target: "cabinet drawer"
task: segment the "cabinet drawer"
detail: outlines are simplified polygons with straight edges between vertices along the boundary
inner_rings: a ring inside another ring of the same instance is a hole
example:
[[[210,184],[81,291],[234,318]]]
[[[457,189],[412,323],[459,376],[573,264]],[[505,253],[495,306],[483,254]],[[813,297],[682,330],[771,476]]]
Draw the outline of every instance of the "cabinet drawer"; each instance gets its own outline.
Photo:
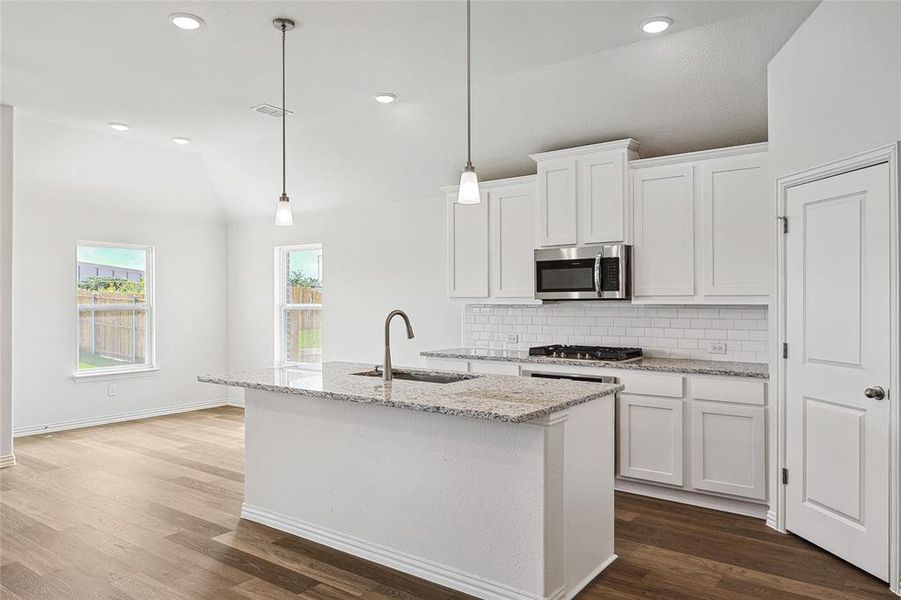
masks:
[[[764,405],[766,401],[765,383],[761,381],[723,379],[698,377],[692,377],[691,382],[691,395],[693,399],[727,402],[754,405]]]
[[[469,364],[467,361],[447,359],[433,358],[426,358],[426,364],[429,369],[441,370],[465,373],[469,371]]]
[[[500,375],[507,375],[518,376],[520,372],[519,364],[503,362],[495,362],[475,360],[470,363],[470,372],[479,374]]]
[[[684,377],[680,375],[656,375],[638,374],[629,372],[619,375],[620,382],[626,387],[623,393],[651,396],[658,396],[676,398],[682,398],[684,394]]]

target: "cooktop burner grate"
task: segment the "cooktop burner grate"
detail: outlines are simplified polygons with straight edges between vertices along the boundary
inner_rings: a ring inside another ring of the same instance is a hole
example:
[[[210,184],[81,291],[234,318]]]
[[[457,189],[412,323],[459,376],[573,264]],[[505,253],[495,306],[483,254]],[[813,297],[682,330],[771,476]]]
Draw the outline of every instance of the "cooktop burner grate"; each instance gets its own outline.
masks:
[[[636,360],[642,357],[642,350],[638,348],[573,345],[548,345],[529,348],[529,356],[547,356],[561,358],[592,360],[615,361],[619,362]]]

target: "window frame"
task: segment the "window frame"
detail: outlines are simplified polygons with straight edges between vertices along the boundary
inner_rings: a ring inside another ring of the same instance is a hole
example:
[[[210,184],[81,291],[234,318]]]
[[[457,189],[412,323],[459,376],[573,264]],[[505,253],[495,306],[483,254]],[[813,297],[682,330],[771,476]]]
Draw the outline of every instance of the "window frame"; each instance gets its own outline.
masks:
[[[286,313],[293,310],[319,310],[321,319],[323,307],[322,303],[314,304],[287,303],[287,260],[290,253],[295,251],[314,250],[320,250],[320,261],[323,262],[324,247],[322,243],[309,243],[283,246],[276,246],[274,250],[274,364],[280,367],[289,367],[307,369],[321,369],[322,361],[316,362],[296,362],[287,360],[284,320]],[[320,330],[324,330],[321,324]]]
[[[75,379],[146,373],[158,370],[156,351],[156,317],[155,246],[140,244],[77,240],[75,246],[75,255],[74,266],[77,271],[78,247],[125,248],[145,251],[144,294],[144,302],[140,304],[89,304],[83,305],[75,304],[74,327],[75,370],[73,375]],[[99,306],[106,310],[135,310],[140,309],[145,311],[145,363],[87,369],[80,369],[80,316],[85,307],[90,307],[86,310],[97,311]],[[74,289],[78,290],[78,281],[76,272]]]

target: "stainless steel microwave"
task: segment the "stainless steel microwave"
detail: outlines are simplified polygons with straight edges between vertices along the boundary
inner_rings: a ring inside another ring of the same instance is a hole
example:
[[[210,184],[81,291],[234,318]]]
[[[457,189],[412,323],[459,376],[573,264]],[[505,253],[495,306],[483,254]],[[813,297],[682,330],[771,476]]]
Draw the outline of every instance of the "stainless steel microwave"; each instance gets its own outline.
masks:
[[[569,247],[535,250],[535,298],[545,300],[624,300],[631,299],[631,256],[632,246],[624,244],[616,244],[588,247]]]

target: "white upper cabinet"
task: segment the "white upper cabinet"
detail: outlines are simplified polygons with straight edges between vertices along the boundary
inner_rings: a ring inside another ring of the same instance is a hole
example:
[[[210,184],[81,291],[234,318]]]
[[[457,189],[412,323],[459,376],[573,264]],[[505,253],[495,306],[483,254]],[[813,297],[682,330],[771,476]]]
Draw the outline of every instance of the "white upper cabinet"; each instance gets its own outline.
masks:
[[[481,182],[480,187],[482,202],[475,205],[456,204],[457,194],[456,188],[447,188],[447,216],[448,288],[450,297],[478,299],[489,301],[496,299],[511,301],[533,300],[533,255],[536,244],[536,209],[535,176],[529,176],[504,180]]]
[[[768,302],[770,290],[771,259],[775,228],[773,203],[770,197],[766,143],[635,161],[629,164],[632,171],[633,235],[633,302],[638,303],[720,304],[724,303],[761,304]]]
[[[488,190],[490,221],[490,293],[491,297],[516,298],[530,298],[534,296],[533,274],[534,270],[533,254],[535,243],[535,187],[530,184],[514,184]]]
[[[574,158],[561,158],[539,162],[537,175],[539,206],[539,245],[544,246],[571,245],[576,244],[577,238],[576,163]]]
[[[660,296],[695,296],[694,267],[694,190],[693,167],[689,165],[667,165],[636,170],[633,183],[634,201],[633,295],[637,297]]]
[[[488,255],[489,251],[488,228],[488,201],[486,192],[482,190],[482,201],[478,204],[463,205],[457,203],[457,192],[447,194],[448,257],[448,289],[450,297],[486,298],[489,292]]]
[[[705,296],[768,295],[771,287],[772,255],[775,213],[768,183],[768,163],[766,153],[702,162],[697,168],[701,205],[702,238],[704,242],[702,268],[703,288]]]
[[[628,160],[637,158],[638,143],[631,139],[622,140],[530,155],[537,162],[538,230],[538,246],[555,246],[629,241],[631,225],[628,172],[627,166]]]
[[[577,171],[582,243],[598,243],[621,242],[626,240],[629,222],[627,205],[626,156],[624,152],[596,152],[579,158],[577,164]]]

